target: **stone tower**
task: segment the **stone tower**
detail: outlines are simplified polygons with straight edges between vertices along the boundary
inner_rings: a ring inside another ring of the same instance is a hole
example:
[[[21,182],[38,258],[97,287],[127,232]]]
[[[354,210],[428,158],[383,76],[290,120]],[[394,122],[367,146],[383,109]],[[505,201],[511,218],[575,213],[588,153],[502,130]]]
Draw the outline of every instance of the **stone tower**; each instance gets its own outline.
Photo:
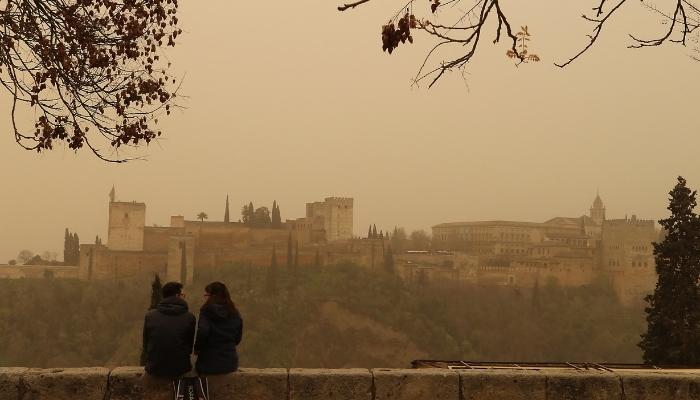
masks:
[[[315,217],[322,217],[323,219],[326,241],[333,241],[353,238],[353,198],[329,197],[322,202],[308,203],[306,204],[307,211],[306,215],[308,218]]]
[[[108,232],[107,247],[111,250],[134,251],[142,251],[143,249],[146,207],[145,203],[127,202],[121,202],[115,201],[115,191],[113,187],[110,194]]]
[[[602,224],[605,219],[605,208],[603,203],[598,193],[597,193],[596,197],[590,210],[590,218],[598,224]]]

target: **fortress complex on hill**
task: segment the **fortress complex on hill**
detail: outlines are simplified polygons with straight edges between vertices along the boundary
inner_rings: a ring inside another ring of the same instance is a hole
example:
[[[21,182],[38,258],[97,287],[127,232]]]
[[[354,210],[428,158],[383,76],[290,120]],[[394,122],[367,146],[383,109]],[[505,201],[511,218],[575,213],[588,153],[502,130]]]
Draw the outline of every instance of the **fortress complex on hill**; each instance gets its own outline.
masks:
[[[269,265],[272,246],[276,247],[280,255],[286,250],[290,237],[296,246],[310,246],[353,238],[353,198],[330,197],[321,202],[307,203],[305,217],[284,222],[277,227],[253,227],[243,223],[228,221],[228,199],[226,207],[225,221],[190,221],[181,216],[172,216],[168,227],[146,226],[146,203],[116,201],[113,190],[110,194],[107,244],[80,244],[79,278],[88,280],[97,279],[123,279],[158,273],[170,280],[191,282],[195,268],[219,266],[235,262],[244,262],[257,265]],[[313,256],[306,253],[306,258]]]
[[[234,263],[268,267],[275,248],[278,263],[285,266],[289,252],[294,251],[293,261],[301,265],[332,265],[349,261],[374,271],[384,268],[392,238],[387,235],[373,238],[358,238],[353,235],[353,198],[330,197],[318,202],[306,203],[306,216],[265,227],[229,221],[227,200],[224,221],[190,221],[181,216],[171,216],[169,226],[146,226],[146,203],[116,201],[113,191],[110,195],[107,241],[80,245],[79,266],[55,268],[19,266],[0,269],[0,277],[34,277],[49,276],[90,280],[147,279],[155,273],[168,280],[191,282],[198,268],[219,267]],[[653,221],[636,218],[606,219],[606,211],[600,196],[596,196],[589,213],[579,217],[556,217],[540,223],[509,221],[483,221],[443,223],[432,227],[433,240],[431,250],[393,253],[394,271],[411,284],[443,279],[487,286],[506,286],[529,288],[555,281],[561,286],[581,286],[603,279],[611,282],[622,303],[637,302],[653,290],[656,280],[652,243],[662,238]]]
[[[541,223],[506,221],[459,222],[439,224],[433,227],[433,246],[439,250],[448,250],[462,254],[463,263],[457,262],[456,270],[462,265],[465,278],[484,284],[534,287],[536,283],[542,285],[549,279],[554,279],[563,286],[576,286],[586,284],[601,276],[611,281],[620,299],[627,303],[640,299],[653,290],[656,280],[652,242],[659,241],[660,233],[656,228],[653,220],[643,220],[635,217],[620,219],[606,219],[605,208],[602,199],[597,195],[588,214],[576,218],[556,217]]]

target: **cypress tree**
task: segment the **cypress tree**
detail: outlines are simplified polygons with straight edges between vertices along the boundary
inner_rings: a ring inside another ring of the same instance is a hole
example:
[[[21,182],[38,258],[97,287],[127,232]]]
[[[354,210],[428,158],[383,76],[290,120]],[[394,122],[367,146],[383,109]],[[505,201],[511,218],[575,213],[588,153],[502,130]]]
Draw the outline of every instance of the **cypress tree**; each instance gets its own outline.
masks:
[[[281,215],[279,207],[275,200],[274,202],[273,200],[273,205],[271,213],[271,219],[272,227],[275,228],[280,228],[281,226]]]
[[[281,227],[282,223],[281,216],[281,211],[278,203],[276,207],[277,210],[276,215],[278,227]]]
[[[249,202],[247,214],[248,216],[248,225],[251,226],[256,226],[255,215],[255,210],[252,202],[253,201]]]
[[[150,304],[148,310],[152,310],[156,308],[158,304],[162,299],[162,285],[158,274],[155,274],[154,280],[151,285],[151,295]],[[146,361],[146,349],[142,346],[140,357],[140,365],[145,367]]]
[[[64,263],[68,265],[72,264],[71,263],[71,257],[70,238],[71,240],[70,234],[68,228],[65,229],[64,240]]]
[[[292,266],[293,262],[292,245],[292,233],[290,232],[288,237],[287,250],[287,266],[288,270],[290,270]]]
[[[670,192],[669,204],[667,208],[671,213],[669,217],[658,222],[667,234],[662,243],[654,243],[654,255],[658,279],[654,292],[645,298],[648,305],[645,310],[647,314],[647,332],[643,334],[639,345],[642,349],[644,362],[651,364],[700,365],[700,296],[698,290],[698,280],[700,276],[700,221],[694,210],[696,204],[696,192],[687,188],[685,179],[678,177],[678,183]]]
[[[372,225],[370,224],[368,231],[368,233],[367,238],[370,239],[372,238]]]
[[[151,293],[151,300],[149,310],[155,309],[160,301],[162,300],[162,284],[158,274],[155,274],[154,280],[151,285],[152,290]]]
[[[186,284],[187,278],[187,263],[186,244],[183,240],[181,243],[180,241],[181,257],[180,283],[184,286]]]
[[[272,251],[271,262],[267,272],[266,281],[266,290],[269,294],[276,295],[277,293],[277,265],[276,248],[273,244]]]
[[[74,233],[69,233],[67,248],[68,246],[68,262],[72,265],[74,262],[74,257],[75,249],[74,251],[75,245],[75,238]]]
[[[77,263],[79,260],[79,243],[80,243],[78,234],[76,233],[73,235],[75,236],[74,247],[73,259],[74,263]]]
[[[79,239],[77,233],[70,233],[66,230],[67,233],[66,242],[64,245],[64,261],[69,265],[75,265],[79,260]]]
[[[376,224],[373,225],[372,234],[372,238],[374,239],[378,238],[377,227],[376,229]]]
[[[296,271],[299,265],[299,244],[297,239],[295,242],[295,248],[294,265],[295,271]]]
[[[271,211],[271,227],[275,228],[276,226],[276,210],[277,206],[276,204],[276,200],[273,200],[273,203]]]
[[[392,274],[394,274],[395,268],[393,253],[393,249],[392,251],[391,245],[389,245],[384,258],[384,267],[387,273]]]
[[[230,222],[229,203],[229,197],[227,194],[226,198],[225,211],[224,218],[224,222],[228,223],[229,222]]]

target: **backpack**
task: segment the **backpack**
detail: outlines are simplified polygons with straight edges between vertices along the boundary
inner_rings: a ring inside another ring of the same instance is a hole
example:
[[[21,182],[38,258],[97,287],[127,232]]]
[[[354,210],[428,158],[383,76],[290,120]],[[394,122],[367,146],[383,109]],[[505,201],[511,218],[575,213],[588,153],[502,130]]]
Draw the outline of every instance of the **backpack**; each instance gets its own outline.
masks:
[[[208,385],[207,378],[196,376],[193,371],[191,371],[173,382],[174,396],[174,400],[208,400],[209,398]],[[196,319],[195,328],[195,334],[193,338],[193,345],[190,357],[192,362],[194,349],[194,345],[196,342],[196,337],[198,329],[198,319]]]
[[[200,377],[183,377],[173,382],[174,396],[174,400],[208,400],[209,397],[207,379]]]

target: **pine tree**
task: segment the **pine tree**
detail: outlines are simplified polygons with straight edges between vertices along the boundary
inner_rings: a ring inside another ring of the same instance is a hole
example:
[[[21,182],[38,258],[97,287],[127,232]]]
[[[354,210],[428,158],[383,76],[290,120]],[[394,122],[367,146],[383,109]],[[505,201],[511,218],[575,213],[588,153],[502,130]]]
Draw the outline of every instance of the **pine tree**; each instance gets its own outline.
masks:
[[[678,177],[678,183],[670,193],[668,210],[672,213],[669,217],[658,222],[667,234],[662,243],[654,243],[654,254],[658,279],[654,292],[645,298],[648,306],[645,310],[647,314],[647,332],[643,334],[639,345],[642,349],[644,362],[651,364],[700,365],[700,296],[698,290],[698,280],[700,276],[700,220],[694,210],[696,204],[696,192],[687,188],[685,179]]]
[[[287,266],[288,270],[291,270],[292,265],[293,261],[292,246],[292,233],[290,232],[288,237],[287,250]]]

